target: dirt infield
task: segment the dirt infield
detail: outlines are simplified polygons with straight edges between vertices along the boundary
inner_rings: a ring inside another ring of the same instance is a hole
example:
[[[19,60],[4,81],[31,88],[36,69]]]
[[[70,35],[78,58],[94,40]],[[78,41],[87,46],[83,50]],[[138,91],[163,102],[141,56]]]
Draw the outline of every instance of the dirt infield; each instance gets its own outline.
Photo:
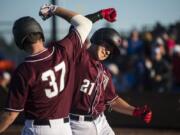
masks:
[[[152,129],[142,129],[126,128],[114,128],[115,134],[118,135],[180,135],[180,131],[172,130]],[[20,131],[22,128],[22,126],[10,126],[12,127],[8,128],[6,132],[0,135],[20,135]]]
[[[141,129],[125,128],[114,128],[115,134],[118,135],[180,135],[180,131],[172,130],[153,129]]]

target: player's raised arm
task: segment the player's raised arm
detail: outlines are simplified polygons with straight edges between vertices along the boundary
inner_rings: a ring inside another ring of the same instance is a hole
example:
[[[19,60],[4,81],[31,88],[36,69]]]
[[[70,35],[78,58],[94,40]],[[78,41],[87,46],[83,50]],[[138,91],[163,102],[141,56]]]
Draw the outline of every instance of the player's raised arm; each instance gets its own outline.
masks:
[[[117,17],[117,13],[115,9],[113,8],[108,8],[106,9],[102,9],[94,13],[89,14],[84,17],[87,17],[90,21],[91,19],[92,23],[98,22],[99,20],[103,20],[103,19],[111,23],[115,22]],[[73,26],[71,24],[70,30]]]
[[[151,107],[149,107],[146,105],[145,105],[142,107],[135,107],[131,105],[121,98],[119,97],[115,99],[110,105],[110,106],[112,109],[113,110],[114,110],[121,113],[132,116],[139,117],[144,120],[145,123],[149,124],[151,122],[152,116],[152,112],[150,108]]]
[[[41,16],[43,20],[45,20],[52,16],[52,15],[56,15],[63,18],[64,19],[73,25],[74,27],[78,32],[81,38],[83,44],[88,35],[92,27],[92,22],[87,18],[75,12],[61,7],[56,7],[58,6],[50,4],[46,4],[44,5],[40,8],[40,10],[39,15]]]

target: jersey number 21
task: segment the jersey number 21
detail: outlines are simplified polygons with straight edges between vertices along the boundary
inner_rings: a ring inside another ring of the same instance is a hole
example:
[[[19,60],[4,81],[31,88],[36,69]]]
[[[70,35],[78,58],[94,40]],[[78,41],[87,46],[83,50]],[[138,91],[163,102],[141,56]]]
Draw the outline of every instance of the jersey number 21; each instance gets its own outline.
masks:
[[[89,95],[91,95],[94,87],[95,83],[90,82],[90,80],[86,79],[85,80],[84,78],[83,83],[81,86],[80,91],[81,91],[88,94]]]

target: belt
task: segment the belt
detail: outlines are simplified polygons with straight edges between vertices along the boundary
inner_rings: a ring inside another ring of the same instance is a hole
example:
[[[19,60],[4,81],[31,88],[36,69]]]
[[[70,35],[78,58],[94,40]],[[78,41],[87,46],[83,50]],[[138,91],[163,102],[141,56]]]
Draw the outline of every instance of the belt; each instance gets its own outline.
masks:
[[[69,116],[71,120],[82,121],[91,121],[95,120],[100,116],[102,116],[102,114],[101,114],[98,116],[82,115],[74,114],[70,114]]]
[[[32,124],[37,125],[49,125],[50,127],[50,120],[42,119],[38,120],[34,120],[34,123]],[[66,118],[62,118],[64,123],[68,123],[69,122],[69,118],[67,116]]]

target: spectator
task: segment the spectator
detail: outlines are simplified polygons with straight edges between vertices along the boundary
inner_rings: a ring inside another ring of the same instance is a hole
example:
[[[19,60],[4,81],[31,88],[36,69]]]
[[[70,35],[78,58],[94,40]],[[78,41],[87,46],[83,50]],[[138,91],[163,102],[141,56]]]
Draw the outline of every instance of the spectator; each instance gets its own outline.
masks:
[[[170,74],[171,76],[170,71],[170,66],[168,62],[163,57],[163,53],[162,55],[161,49],[160,47],[156,47],[154,50],[153,54],[154,58],[153,60],[152,67],[154,71],[154,74],[151,76],[153,81],[153,91],[164,92],[169,90],[170,86],[170,78],[171,80]]]
[[[143,48],[143,55],[144,53],[143,57],[147,57],[150,58],[151,56],[152,50],[153,40],[153,36],[151,32],[147,32],[142,36],[144,36],[143,39],[143,46],[144,50]]]
[[[8,72],[2,71],[0,71],[0,108],[4,108],[5,106],[5,105],[7,98],[8,87],[11,77],[11,76]]]
[[[173,85],[173,90],[176,91],[180,92],[180,45],[175,45],[174,52],[173,50],[172,65],[172,71]]]
[[[167,45],[166,49],[167,47],[167,53],[169,61],[171,58],[172,58],[174,46],[175,46],[175,40],[169,36],[167,32],[166,32],[164,33],[163,33],[162,37],[165,42],[166,46]]]
[[[139,32],[135,30],[131,33],[130,38],[128,41],[128,49],[127,47],[128,55],[129,55],[133,57],[136,57],[141,56],[143,47],[142,41],[139,36]]]
[[[107,69],[108,68],[112,75],[112,80],[118,92],[124,92],[125,90],[123,86],[123,81],[122,80],[123,76],[117,65],[113,63],[109,63],[111,64],[107,65]]]

